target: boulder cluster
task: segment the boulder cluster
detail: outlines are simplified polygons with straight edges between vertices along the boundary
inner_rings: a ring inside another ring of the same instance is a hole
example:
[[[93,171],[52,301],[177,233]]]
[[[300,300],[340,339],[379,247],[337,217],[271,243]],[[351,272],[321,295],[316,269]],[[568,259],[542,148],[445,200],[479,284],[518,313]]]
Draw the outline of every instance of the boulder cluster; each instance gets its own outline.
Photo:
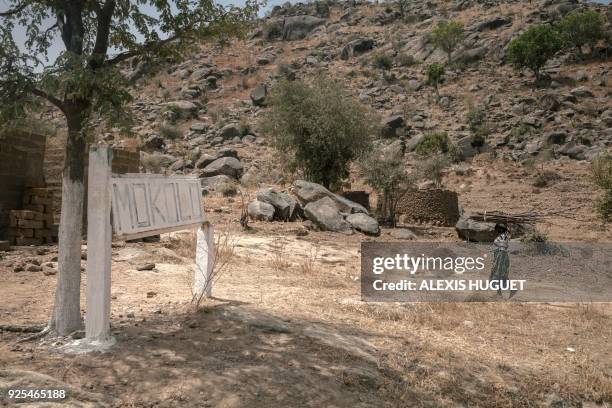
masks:
[[[293,191],[294,197],[285,192],[278,192],[271,188],[260,189],[256,195],[256,199],[248,204],[248,214],[251,219],[259,221],[294,221],[300,219],[306,219],[310,228],[333,232],[350,233],[358,231],[368,235],[376,236],[380,234],[380,228],[376,219],[370,216],[369,212],[365,207],[327,189],[321,185],[303,180],[297,180],[293,185]]]

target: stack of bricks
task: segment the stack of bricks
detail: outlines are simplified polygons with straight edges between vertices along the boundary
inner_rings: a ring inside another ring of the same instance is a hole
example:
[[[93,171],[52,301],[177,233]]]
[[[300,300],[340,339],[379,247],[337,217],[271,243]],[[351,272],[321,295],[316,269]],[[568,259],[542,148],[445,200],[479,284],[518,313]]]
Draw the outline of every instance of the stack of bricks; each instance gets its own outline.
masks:
[[[22,210],[11,210],[9,213],[9,219],[10,227],[8,233],[8,237],[14,245],[40,245],[53,242],[52,236],[53,218],[53,194],[51,190],[46,188],[27,188],[24,192]]]

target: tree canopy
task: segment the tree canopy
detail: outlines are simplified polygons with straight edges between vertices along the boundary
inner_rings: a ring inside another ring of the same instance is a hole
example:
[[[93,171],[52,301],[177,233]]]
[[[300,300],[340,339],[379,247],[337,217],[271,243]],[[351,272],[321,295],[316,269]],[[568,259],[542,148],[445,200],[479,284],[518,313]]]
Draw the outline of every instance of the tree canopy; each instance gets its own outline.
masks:
[[[224,32],[242,33],[248,27],[244,23],[256,15],[257,3],[249,1],[244,8],[224,7],[209,0],[179,0],[173,1],[151,0],[57,0],[7,0],[0,12],[0,125],[23,114],[25,109],[44,98],[69,116],[78,104],[79,116],[98,115],[107,117],[116,125],[119,120],[127,118],[121,107],[130,100],[125,77],[118,68],[119,63],[137,56],[156,58],[177,55],[196,39],[214,35]],[[60,39],[65,49],[55,61],[47,62],[48,52],[53,42]],[[25,44],[18,44],[14,34],[18,26],[25,30]]]

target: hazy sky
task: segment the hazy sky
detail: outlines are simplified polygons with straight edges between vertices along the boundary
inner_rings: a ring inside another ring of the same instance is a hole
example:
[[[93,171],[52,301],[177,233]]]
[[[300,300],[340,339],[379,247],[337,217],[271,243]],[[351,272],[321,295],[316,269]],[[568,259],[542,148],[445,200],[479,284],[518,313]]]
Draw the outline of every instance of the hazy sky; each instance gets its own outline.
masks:
[[[57,37],[48,52],[49,61],[54,61],[60,53],[60,52],[64,50],[63,45],[59,37]],[[276,5],[284,4],[288,0],[268,0],[266,7],[260,12],[262,16],[269,10]],[[15,38],[18,44],[23,44],[25,36],[25,29],[22,27],[17,27],[14,32]],[[224,5],[232,5],[240,6],[244,5],[244,0],[221,0],[217,3]],[[8,5],[6,0],[0,0],[0,11],[8,10]],[[144,11],[152,14],[154,13],[154,9],[148,6],[142,6]],[[50,26],[55,22],[50,20],[46,23]]]
[[[58,37],[49,50],[49,59],[53,62],[63,49],[61,42]],[[284,4],[288,0],[269,0],[267,6],[259,13],[262,15],[276,5]],[[17,27],[15,33],[15,37],[19,43],[23,43],[24,35],[24,31],[23,27]],[[235,4],[239,6],[244,4],[244,0],[220,0],[219,3],[225,5]],[[8,7],[6,0],[0,0],[0,10],[6,10]],[[610,4],[612,0],[595,0],[593,1],[605,4]],[[142,6],[146,9],[153,11],[150,7]],[[50,20],[49,25],[54,24]],[[296,2],[294,0],[290,2]]]

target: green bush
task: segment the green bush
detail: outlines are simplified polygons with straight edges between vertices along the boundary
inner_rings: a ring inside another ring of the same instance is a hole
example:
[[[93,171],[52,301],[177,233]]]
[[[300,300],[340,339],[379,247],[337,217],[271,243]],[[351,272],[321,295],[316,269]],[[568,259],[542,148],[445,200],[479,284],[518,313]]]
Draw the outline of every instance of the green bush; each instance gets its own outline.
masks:
[[[438,63],[433,63],[428,66],[426,70],[427,84],[431,85],[435,90],[438,97],[438,90],[439,84],[443,81],[445,73],[445,69],[443,65]]]
[[[464,27],[462,23],[451,21],[441,21],[431,33],[431,40],[435,47],[441,49],[447,53],[448,61],[449,65],[452,61],[452,53],[458,45],[464,38]]]
[[[449,166],[451,161],[447,154],[433,154],[417,162],[417,173],[420,179],[423,179],[433,181],[436,187],[440,188],[442,185],[442,179],[445,169]]]
[[[371,110],[362,104],[355,98],[347,94],[343,85],[322,76],[315,79],[311,86],[301,81],[289,82],[281,79],[273,89],[270,96],[270,108],[266,113],[261,123],[262,130],[271,135],[273,144],[282,157],[287,169],[294,172],[298,171],[308,180],[322,184],[329,188],[338,187],[341,181],[348,176],[350,163],[369,149],[372,134],[377,134],[376,124],[380,123]]]
[[[392,58],[390,56],[383,52],[377,52],[373,57],[373,65],[378,68],[384,70],[389,70],[392,68],[393,64]]]
[[[527,68],[532,70],[538,83],[542,79],[540,70],[544,66],[546,62],[562,49],[563,42],[559,33],[555,28],[550,25],[537,25],[529,28],[523,33],[511,41],[507,47],[506,56],[509,62],[519,69]]]
[[[380,216],[394,228],[396,224],[396,212],[398,203],[406,193],[413,185],[411,177],[406,171],[403,156],[396,154],[390,154],[383,150],[372,153],[366,157],[361,164],[361,174],[367,184],[371,186],[379,195],[381,212]]]
[[[587,44],[592,50],[598,41],[605,38],[605,29],[604,31],[605,20],[604,16],[596,12],[589,10],[583,11],[576,11],[569,14],[559,23],[559,27],[564,43],[567,47],[572,47],[577,49],[580,55],[582,53],[582,47]]]
[[[593,181],[596,185],[604,190],[604,195],[597,204],[597,209],[603,221],[608,223],[612,218],[612,154],[605,154],[597,157],[593,160],[591,168]]]
[[[449,152],[449,148],[450,144],[449,139],[447,133],[443,132],[436,132],[432,133],[426,134],[416,147],[415,151],[419,156],[424,157],[440,153],[444,154]]]

